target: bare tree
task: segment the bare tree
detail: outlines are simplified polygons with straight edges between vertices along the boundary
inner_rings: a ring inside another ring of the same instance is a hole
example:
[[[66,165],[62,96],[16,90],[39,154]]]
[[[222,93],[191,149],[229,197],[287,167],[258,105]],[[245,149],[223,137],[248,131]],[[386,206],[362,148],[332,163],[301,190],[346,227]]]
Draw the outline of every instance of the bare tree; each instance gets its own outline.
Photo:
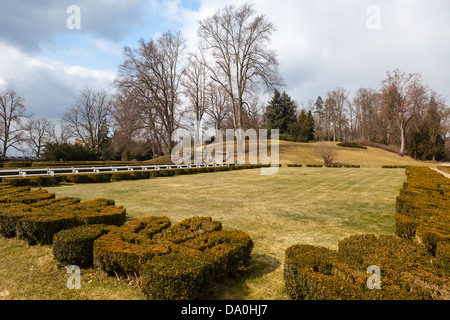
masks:
[[[126,88],[136,93],[143,101],[147,110],[145,113],[148,117],[148,127],[152,130],[152,134],[162,140],[164,147],[166,153],[170,153],[173,147],[172,135],[179,125],[181,116],[180,107],[181,81],[186,71],[186,67],[183,63],[184,56],[186,48],[185,41],[180,32],[166,32],[156,40],[148,42],[140,40],[140,48],[133,50],[125,46],[125,60],[120,67],[119,73],[119,77],[116,81],[116,85],[120,88]]]
[[[76,138],[80,140],[80,142],[98,154],[100,151],[100,145],[103,140],[108,134],[108,121],[111,111],[111,106],[106,92],[102,91],[96,92],[89,89],[85,89],[81,91],[80,96],[75,102],[75,103],[68,108],[63,117],[63,121],[73,132]]]
[[[345,118],[345,111],[348,100],[349,92],[342,88],[343,87],[339,87],[332,91],[327,93],[326,108],[329,114],[327,117],[333,121],[334,133],[334,141],[342,141],[343,135],[343,131],[346,123]]]
[[[2,158],[5,158],[9,148],[14,148],[18,150],[20,142],[23,142],[23,131],[21,125],[22,119],[26,117],[26,109],[24,103],[25,99],[21,97],[13,90],[7,89],[0,92],[0,130],[1,128],[0,140],[2,144],[2,153],[1,151]]]
[[[397,69],[392,72],[387,71],[387,77],[382,83],[381,93],[382,97],[382,101],[385,107],[392,115],[400,133],[400,154],[404,155],[406,148],[406,138],[408,126],[414,116],[425,104],[427,97],[427,89],[422,82],[422,75],[419,73],[413,73],[407,74]]]
[[[200,124],[205,114],[207,106],[207,92],[210,80],[206,61],[203,53],[201,50],[196,54],[191,54],[189,58],[189,64],[186,70],[185,77],[182,82],[184,93],[188,99],[190,106],[190,112],[194,115],[195,127],[195,141],[200,141]]]
[[[210,55],[212,62],[207,65],[214,81],[227,92],[231,105],[233,125],[235,129],[242,129],[244,102],[244,95],[263,87],[268,91],[283,83],[278,73],[278,63],[275,51],[269,49],[268,45],[275,30],[275,26],[262,15],[255,16],[256,12],[251,5],[245,4],[237,8],[232,5],[227,6],[222,10],[217,11],[213,16],[200,21],[198,34],[202,41],[201,48]]]
[[[335,160],[336,156],[336,150],[332,146],[325,144],[320,144],[314,147],[314,153],[322,159],[327,166],[333,164]]]
[[[46,118],[39,118],[31,117],[28,121],[23,127],[25,135],[25,141],[28,147],[31,151],[34,156],[39,158],[41,155],[46,143],[50,142],[52,130],[54,130],[54,125],[51,121]]]

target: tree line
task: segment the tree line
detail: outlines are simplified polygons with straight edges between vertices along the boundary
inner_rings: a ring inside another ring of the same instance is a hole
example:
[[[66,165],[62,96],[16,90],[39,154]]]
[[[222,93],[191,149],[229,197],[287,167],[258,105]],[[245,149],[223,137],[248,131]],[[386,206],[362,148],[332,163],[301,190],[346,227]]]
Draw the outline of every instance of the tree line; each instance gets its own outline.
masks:
[[[280,129],[281,137],[286,140],[302,142],[309,141],[357,141],[366,145],[384,148],[402,155],[408,154],[415,159],[445,161],[449,160],[450,120],[450,111],[443,97],[424,83],[422,75],[418,73],[408,73],[397,70],[388,71],[378,90],[367,88],[358,88],[351,99],[351,93],[343,87],[339,87],[326,93],[323,99],[320,95],[315,101],[310,99],[305,108],[301,108],[284,92],[275,91],[274,95],[267,108],[266,114],[268,127]]]
[[[270,49],[271,37],[276,28],[265,16],[256,12],[252,4],[239,6],[229,5],[218,11],[212,16],[200,21],[198,29],[199,46],[189,51],[181,31],[169,31],[149,41],[141,39],[137,48],[124,47],[124,61],[120,66],[111,92],[83,89],[76,101],[68,107],[58,124],[26,116],[23,99],[10,89],[1,93],[6,99],[5,108],[13,113],[4,115],[4,124],[13,123],[11,127],[5,126],[2,131],[3,143],[2,154],[4,158],[9,148],[17,148],[26,143],[34,156],[57,157],[65,158],[64,154],[83,153],[86,158],[96,157],[115,159],[156,157],[169,154],[176,142],[172,140],[172,134],[179,128],[193,128],[194,134],[198,136],[201,129],[197,124],[202,122],[207,126],[222,130],[229,128],[240,129],[259,126],[263,123],[261,111],[264,107],[258,97],[259,93],[272,90],[284,83],[278,72],[278,64],[276,52]]]
[[[11,89],[0,90],[0,131],[1,155],[4,159],[12,148],[27,154],[52,160],[142,160],[170,154],[176,142],[172,140],[172,134],[179,128],[189,129],[197,139],[203,127],[221,130],[232,129],[279,129],[282,139],[301,142],[316,141],[358,141],[395,147],[399,155],[409,154],[418,159],[444,160],[447,156],[445,146],[450,136],[449,111],[443,98],[424,84],[421,74],[409,74],[396,70],[387,73],[379,89],[359,88],[350,99],[350,92],[340,86],[309,102],[302,108],[285,92],[278,91],[285,85],[278,71],[277,51],[270,49],[271,37],[276,28],[265,16],[257,13],[251,4],[239,6],[229,5],[198,23],[198,46],[189,50],[181,31],[170,31],[148,41],[141,39],[136,48],[124,47],[124,56],[111,90],[96,91],[89,88],[83,89],[76,100],[66,108],[61,119],[52,121],[27,114],[24,99]],[[274,93],[267,105],[260,98],[262,93]]]

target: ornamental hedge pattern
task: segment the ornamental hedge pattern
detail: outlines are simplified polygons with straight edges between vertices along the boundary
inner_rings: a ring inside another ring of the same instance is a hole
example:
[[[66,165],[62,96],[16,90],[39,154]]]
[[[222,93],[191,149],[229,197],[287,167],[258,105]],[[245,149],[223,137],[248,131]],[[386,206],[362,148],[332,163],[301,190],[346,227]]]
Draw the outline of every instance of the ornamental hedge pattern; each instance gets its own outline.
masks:
[[[309,245],[293,245],[285,251],[284,277],[286,292],[291,299],[302,300],[308,299],[317,300],[450,300],[450,180],[430,168],[422,167],[406,167],[407,181],[401,190],[396,202],[395,229],[395,236],[356,235],[340,241],[337,251]],[[369,276],[366,269],[374,264],[381,269],[381,290],[369,290],[366,283]]]

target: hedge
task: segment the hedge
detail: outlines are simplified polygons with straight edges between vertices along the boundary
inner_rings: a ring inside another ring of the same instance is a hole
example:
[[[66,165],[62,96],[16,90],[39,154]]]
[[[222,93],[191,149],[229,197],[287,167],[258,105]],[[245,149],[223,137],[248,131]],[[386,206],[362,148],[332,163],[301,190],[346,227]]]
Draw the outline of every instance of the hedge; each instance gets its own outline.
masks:
[[[424,167],[408,167],[406,171],[407,179],[396,200],[395,233],[400,237],[416,241],[425,245],[432,254],[435,255],[437,246],[440,241],[450,241],[450,180],[430,168]]]
[[[204,255],[201,251],[185,248],[181,248],[169,255],[158,256],[146,263],[143,267],[142,286],[144,295],[149,299],[154,300],[193,300],[206,299],[212,290],[214,284],[213,267],[213,262]]]
[[[53,242],[52,251],[56,260],[57,260],[63,265],[69,265],[88,266],[93,264],[93,249],[94,241],[101,237],[103,235],[109,232],[109,227],[105,225],[87,225],[79,227],[61,231],[55,234],[53,238]]]
[[[30,188],[20,187],[14,187],[10,185],[0,185],[0,235],[8,238],[17,237],[27,241],[30,245],[39,244],[52,244],[54,234],[64,230],[69,229],[83,225],[100,224],[120,226],[124,224],[126,220],[126,210],[121,207],[116,207],[113,200],[105,199],[101,199],[81,202],[79,198],[64,197],[62,198],[56,198],[54,194],[49,193],[45,190],[30,190]]]
[[[450,167],[448,166],[438,166],[437,168],[442,171],[447,172],[445,173],[450,173]]]
[[[364,149],[368,149],[367,147],[357,143],[353,142],[341,142],[343,143],[339,143],[336,145],[342,147],[355,148]]]
[[[105,183],[113,181],[139,180],[181,175],[202,173],[219,172],[235,170],[254,169],[258,168],[269,167],[269,165],[229,165],[231,166],[217,167],[185,168],[181,169],[170,169],[146,171],[133,171],[94,173],[69,174],[50,177],[45,176],[39,177],[2,178],[4,182],[15,186],[31,186],[36,187],[56,185],[65,182],[78,184],[93,183]]]
[[[301,300],[305,299],[322,300],[397,300],[448,299],[450,294],[448,290],[450,271],[433,262],[433,258],[427,250],[422,246],[413,242],[393,236],[358,235],[350,237],[339,242],[339,251],[333,251],[326,248],[304,245],[296,245],[286,249],[284,276],[286,291],[291,299]],[[375,265],[381,268],[381,290],[369,290],[366,284],[370,274],[367,273],[367,267]]]
[[[210,217],[197,217],[185,220],[173,226],[167,217],[149,217],[131,222],[119,228],[113,228],[94,242],[93,253],[93,259],[94,265],[111,275],[142,278],[142,288],[145,295],[150,299],[162,299],[167,300],[178,299],[200,299],[208,295],[216,281],[222,281],[228,277],[235,275],[238,270],[248,264],[253,246],[253,242],[247,234],[237,231],[223,231],[221,223],[213,221]]]
[[[21,186],[30,186],[39,187],[59,185],[63,179],[61,176],[40,176],[38,177],[26,177],[6,178],[2,178],[2,182],[10,185],[18,187]]]

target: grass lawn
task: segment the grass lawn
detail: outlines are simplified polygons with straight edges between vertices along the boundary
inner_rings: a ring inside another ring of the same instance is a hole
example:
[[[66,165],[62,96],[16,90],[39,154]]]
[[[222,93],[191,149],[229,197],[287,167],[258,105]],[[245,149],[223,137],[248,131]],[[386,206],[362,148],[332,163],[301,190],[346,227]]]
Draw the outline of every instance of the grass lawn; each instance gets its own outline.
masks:
[[[224,229],[237,229],[249,233],[255,244],[252,261],[248,272],[219,289],[216,299],[286,299],[282,274],[284,250],[291,245],[298,243],[321,245],[336,249],[339,240],[351,235],[363,233],[393,234],[395,198],[406,177],[403,169],[388,170],[379,168],[344,169],[324,168],[283,168],[274,176],[261,176],[259,170],[251,170],[183,176],[136,181],[86,185],[69,185],[47,189],[59,196],[76,196],[84,200],[100,198],[116,199],[116,204],[126,207],[130,219],[154,215],[170,217],[173,223],[195,216],[210,216],[223,223]],[[102,273],[92,269],[82,270],[82,290],[70,291],[65,287],[68,276],[63,269],[57,269],[49,246],[28,247],[19,240],[0,239],[0,298],[21,299],[143,299],[142,294],[136,286],[129,286],[126,281],[105,277]]]

